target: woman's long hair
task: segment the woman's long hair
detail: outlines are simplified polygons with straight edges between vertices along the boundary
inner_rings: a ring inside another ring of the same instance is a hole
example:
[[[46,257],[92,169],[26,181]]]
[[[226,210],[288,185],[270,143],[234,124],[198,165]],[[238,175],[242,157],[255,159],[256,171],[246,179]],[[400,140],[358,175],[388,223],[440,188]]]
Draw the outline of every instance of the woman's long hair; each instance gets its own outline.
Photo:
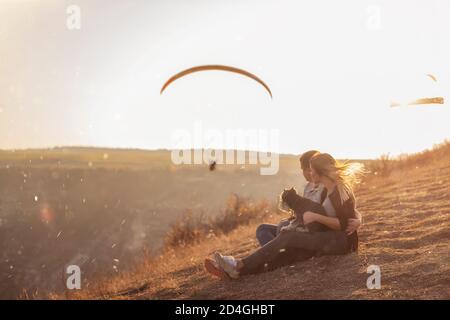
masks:
[[[336,183],[336,187],[339,193],[340,197],[342,203],[351,197],[355,197],[353,192],[354,186],[361,182],[361,177],[365,174],[364,165],[360,163],[350,163],[348,161],[341,163],[334,159],[330,154],[324,153],[318,153],[313,156],[310,161],[311,166],[318,175],[327,177]]]

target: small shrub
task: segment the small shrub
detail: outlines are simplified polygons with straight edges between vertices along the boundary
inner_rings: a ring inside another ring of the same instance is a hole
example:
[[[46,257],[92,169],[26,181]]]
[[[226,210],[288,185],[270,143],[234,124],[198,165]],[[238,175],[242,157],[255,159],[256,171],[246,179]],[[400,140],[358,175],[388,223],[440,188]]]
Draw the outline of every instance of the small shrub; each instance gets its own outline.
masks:
[[[389,176],[393,169],[395,160],[391,159],[389,155],[390,154],[384,154],[378,159],[377,159],[370,163],[369,169],[374,175],[379,176]]]
[[[248,199],[241,199],[238,195],[234,194],[229,197],[225,208],[218,216],[207,218],[204,213],[194,214],[191,210],[187,211],[182,217],[172,224],[170,229],[166,236],[164,248],[166,249],[194,244],[205,238],[222,234],[226,234],[240,226],[248,224],[257,219],[261,219],[275,210],[267,201],[262,201],[255,203]]]
[[[430,149],[424,150],[424,151],[412,154],[403,154],[396,157],[390,157],[389,154],[382,155],[380,158],[368,163],[368,168],[373,175],[385,177],[390,175],[393,171],[407,169],[413,167],[419,167],[424,165],[433,161],[439,161],[443,159],[450,159],[450,140],[445,140],[444,142],[435,145]]]

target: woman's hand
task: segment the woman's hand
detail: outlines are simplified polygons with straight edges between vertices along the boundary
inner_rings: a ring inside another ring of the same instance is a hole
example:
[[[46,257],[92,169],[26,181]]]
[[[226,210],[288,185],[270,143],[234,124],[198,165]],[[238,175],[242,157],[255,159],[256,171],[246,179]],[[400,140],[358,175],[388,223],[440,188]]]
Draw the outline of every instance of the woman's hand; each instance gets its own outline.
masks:
[[[348,223],[346,230],[346,233],[349,235],[356,231],[359,227],[360,227],[361,223],[360,219],[350,219],[349,218]]]
[[[306,211],[303,215],[303,221],[304,225],[306,225],[313,222],[317,221],[317,218],[318,214],[308,211]]]

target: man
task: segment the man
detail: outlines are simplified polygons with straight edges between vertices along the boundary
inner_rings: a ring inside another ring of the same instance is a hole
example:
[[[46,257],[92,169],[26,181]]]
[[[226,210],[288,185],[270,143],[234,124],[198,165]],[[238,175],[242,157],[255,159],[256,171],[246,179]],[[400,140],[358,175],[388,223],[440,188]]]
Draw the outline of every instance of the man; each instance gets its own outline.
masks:
[[[310,161],[313,155],[320,152],[316,150],[311,150],[302,154],[299,160],[302,172],[303,175],[307,182],[304,189],[304,197],[321,204],[323,203],[327,195],[326,190],[323,185],[314,183],[311,176]],[[289,225],[291,219],[283,219],[277,224],[263,224],[259,225],[256,231],[256,237],[260,245],[263,246],[277,236],[283,228]],[[350,219],[346,231],[349,235],[359,228],[361,224],[361,215],[359,215],[359,219]]]

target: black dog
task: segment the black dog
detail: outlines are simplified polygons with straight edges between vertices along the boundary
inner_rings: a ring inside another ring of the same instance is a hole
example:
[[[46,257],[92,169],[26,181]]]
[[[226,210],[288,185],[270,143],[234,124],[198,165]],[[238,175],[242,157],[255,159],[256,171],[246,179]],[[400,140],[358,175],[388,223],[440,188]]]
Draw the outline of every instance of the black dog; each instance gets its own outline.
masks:
[[[290,189],[285,189],[280,195],[280,209],[286,212],[286,208],[294,212],[295,218],[291,221],[290,225],[284,228],[283,230],[295,230],[305,232],[314,232],[325,231],[329,229],[322,224],[317,222],[310,223],[305,225],[303,221],[303,215],[306,211],[310,211],[316,213],[326,216],[326,211],[322,205],[299,195],[294,187]]]

